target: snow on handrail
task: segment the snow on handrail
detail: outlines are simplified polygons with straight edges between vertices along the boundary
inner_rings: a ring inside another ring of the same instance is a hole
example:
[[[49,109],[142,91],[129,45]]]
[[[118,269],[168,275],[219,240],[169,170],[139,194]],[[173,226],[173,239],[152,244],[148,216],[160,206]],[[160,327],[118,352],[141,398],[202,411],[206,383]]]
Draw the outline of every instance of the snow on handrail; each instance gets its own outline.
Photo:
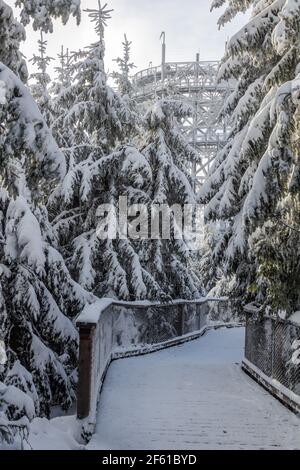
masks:
[[[215,297],[205,297],[201,298],[192,300],[176,299],[171,302],[167,303],[162,303],[158,301],[132,301],[134,302],[126,301],[121,301],[110,298],[102,298],[91,304],[85,306],[83,310],[79,315],[76,320],[76,325],[79,326],[83,324],[96,324],[98,323],[103,312],[108,308],[113,305],[119,306],[123,306],[129,308],[160,307],[181,305],[188,304],[202,304],[206,302],[224,302],[228,301],[228,297],[213,298]]]

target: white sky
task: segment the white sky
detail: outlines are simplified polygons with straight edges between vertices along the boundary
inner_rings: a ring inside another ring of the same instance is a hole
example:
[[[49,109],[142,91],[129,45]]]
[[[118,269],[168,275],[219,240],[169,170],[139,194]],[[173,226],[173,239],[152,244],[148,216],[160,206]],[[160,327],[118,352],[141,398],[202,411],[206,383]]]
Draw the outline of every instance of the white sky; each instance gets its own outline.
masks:
[[[201,60],[213,60],[222,58],[226,39],[236,32],[245,22],[245,17],[241,15],[235,21],[218,31],[217,20],[222,10],[210,12],[211,0],[108,0],[108,6],[114,10],[106,32],[106,69],[112,71],[116,66],[112,60],[121,54],[121,43],[125,32],[132,43],[132,59],[137,67],[136,71],[148,67],[150,60],[155,66],[161,62],[161,48],[159,38],[162,31],[166,31],[167,53],[167,61],[187,61],[194,60],[196,53],[200,52]],[[81,26],[77,27],[73,18],[65,27],[61,25],[60,21],[56,22],[54,33],[47,36],[48,44],[48,54],[55,58],[62,44],[72,50],[81,49],[94,41],[96,37],[86,13],[83,13]],[[37,41],[40,34],[27,27],[27,41],[22,47],[22,51],[29,60],[37,50]],[[82,0],[83,8],[97,8],[98,0]],[[12,7],[15,0],[6,0]]]

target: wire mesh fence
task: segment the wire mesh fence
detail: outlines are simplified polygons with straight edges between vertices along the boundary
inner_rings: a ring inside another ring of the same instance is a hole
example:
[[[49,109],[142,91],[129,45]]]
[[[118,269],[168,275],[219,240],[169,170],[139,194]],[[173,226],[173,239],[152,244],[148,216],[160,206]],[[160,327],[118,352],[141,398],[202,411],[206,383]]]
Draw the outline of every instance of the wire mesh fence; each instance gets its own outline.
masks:
[[[260,319],[248,317],[246,324],[246,340],[245,355],[246,359],[254,365],[270,378],[275,380],[292,392],[300,396],[300,326],[287,320],[276,319],[268,317]]]

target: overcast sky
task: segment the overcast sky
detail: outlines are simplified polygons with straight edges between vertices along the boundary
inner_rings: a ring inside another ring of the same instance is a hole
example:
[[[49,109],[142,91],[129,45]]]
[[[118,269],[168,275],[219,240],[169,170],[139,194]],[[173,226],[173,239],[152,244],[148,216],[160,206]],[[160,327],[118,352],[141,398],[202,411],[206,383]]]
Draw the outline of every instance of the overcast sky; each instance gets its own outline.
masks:
[[[106,68],[111,72],[115,66],[113,59],[121,54],[121,44],[124,32],[132,42],[132,58],[136,65],[138,70],[148,67],[150,61],[157,66],[161,60],[161,49],[159,37],[162,31],[166,31],[167,55],[167,61],[187,61],[194,60],[196,53],[200,52],[201,60],[213,60],[222,58],[226,39],[236,32],[238,28],[244,24],[246,18],[241,15],[233,22],[218,32],[217,20],[221,10],[210,13],[211,0],[108,0],[108,6],[114,10],[106,32]],[[83,12],[81,25],[77,27],[73,18],[66,26],[62,26],[59,21],[55,25],[54,34],[47,35],[49,56],[55,57],[62,44],[74,50],[84,47],[95,40],[95,34],[86,13]],[[28,60],[37,49],[37,41],[40,35],[28,28],[26,44],[21,47]],[[83,8],[93,8],[97,6],[99,0],[82,0]],[[12,6],[15,0],[6,0]]]

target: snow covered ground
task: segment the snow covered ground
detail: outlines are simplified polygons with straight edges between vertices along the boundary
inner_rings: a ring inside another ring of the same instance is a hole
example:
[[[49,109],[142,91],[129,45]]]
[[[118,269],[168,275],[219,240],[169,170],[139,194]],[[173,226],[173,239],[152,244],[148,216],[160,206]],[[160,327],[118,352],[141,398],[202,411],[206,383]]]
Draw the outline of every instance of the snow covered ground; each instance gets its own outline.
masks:
[[[146,356],[120,360],[113,363],[108,372],[100,402],[96,433],[87,447],[91,449],[141,449],[145,450],[178,449],[300,449],[300,420],[241,371],[240,364],[243,355],[244,335],[244,328],[224,329],[208,332],[203,338],[183,345]]]
[[[85,446],[78,443],[80,439],[81,428],[75,416],[68,416],[60,417],[49,420],[45,418],[35,418],[30,425],[30,431],[28,439],[21,441],[21,439],[16,439],[13,445],[9,445],[4,443],[0,444],[0,450],[85,450]]]
[[[109,369],[100,401],[96,433],[87,447],[80,444],[80,425],[75,416],[57,417],[50,421],[46,419],[35,419],[31,425],[29,442],[23,442],[23,448],[37,450],[104,450],[141,449],[145,450],[178,449],[300,449],[300,420],[247,376],[240,368],[240,363],[243,356],[244,336],[244,328],[224,329],[208,331],[205,336],[189,343],[149,355],[115,361]],[[15,448],[21,448],[16,442]]]
[[[51,420],[37,418],[33,422],[30,429],[29,442],[23,446],[27,450],[84,450],[85,446],[79,444],[80,436],[80,426],[76,419],[76,416],[71,416],[69,417],[55,418]]]

